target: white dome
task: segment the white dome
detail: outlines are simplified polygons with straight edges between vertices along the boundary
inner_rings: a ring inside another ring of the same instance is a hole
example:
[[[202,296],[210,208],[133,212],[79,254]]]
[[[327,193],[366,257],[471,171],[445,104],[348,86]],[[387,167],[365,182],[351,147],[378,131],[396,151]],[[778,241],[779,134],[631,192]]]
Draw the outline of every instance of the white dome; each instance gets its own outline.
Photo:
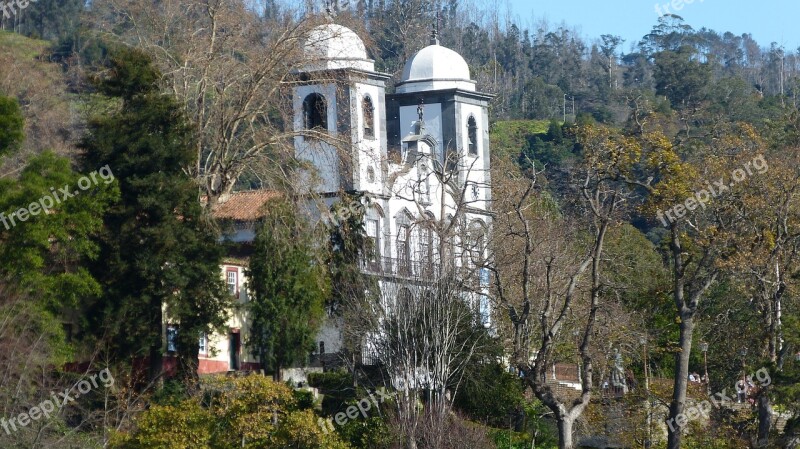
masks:
[[[459,88],[464,90],[475,91],[475,82],[471,80],[469,67],[463,57],[456,52],[440,45],[436,44],[424,48],[409,59],[404,68],[401,81],[397,86],[397,92],[402,93]]]
[[[362,40],[355,32],[348,28],[337,24],[325,24],[316,27],[310,31],[304,45],[304,55],[307,61],[305,70],[326,70],[346,68],[374,71],[374,62],[368,58],[366,48]]]

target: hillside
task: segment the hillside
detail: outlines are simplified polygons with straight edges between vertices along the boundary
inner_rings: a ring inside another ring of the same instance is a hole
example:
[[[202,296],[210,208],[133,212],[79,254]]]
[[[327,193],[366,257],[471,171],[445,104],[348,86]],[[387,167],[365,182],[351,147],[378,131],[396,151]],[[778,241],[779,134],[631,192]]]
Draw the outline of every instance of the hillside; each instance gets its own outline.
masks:
[[[23,150],[14,160],[6,161],[0,167],[2,174],[17,168],[23,159],[50,148],[60,154],[70,154],[75,135],[76,120],[72,113],[66,88],[66,76],[60,65],[50,61],[50,42],[28,38],[11,32],[0,31],[0,94],[17,98],[26,120],[25,132],[26,138]]]

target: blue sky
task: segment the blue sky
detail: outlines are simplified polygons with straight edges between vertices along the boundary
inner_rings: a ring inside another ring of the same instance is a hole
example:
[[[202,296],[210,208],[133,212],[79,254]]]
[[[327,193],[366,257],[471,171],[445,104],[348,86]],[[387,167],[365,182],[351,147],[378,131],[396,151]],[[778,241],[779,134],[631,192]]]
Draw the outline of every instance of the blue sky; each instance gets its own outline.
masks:
[[[669,11],[682,16],[689,25],[696,29],[704,27],[720,32],[730,31],[735,34],[750,33],[761,46],[768,47],[773,41],[789,50],[796,50],[800,45],[800,0],[679,0],[683,5],[679,11],[675,11],[670,4],[670,0],[508,0],[512,14],[518,18],[522,24],[527,26],[543,18],[556,25],[564,23],[579,30],[584,37],[597,38],[602,34],[614,34],[622,36],[626,41],[623,48],[627,51],[631,44],[649,32],[657,22],[656,3],[665,12],[664,5],[669,5]]]

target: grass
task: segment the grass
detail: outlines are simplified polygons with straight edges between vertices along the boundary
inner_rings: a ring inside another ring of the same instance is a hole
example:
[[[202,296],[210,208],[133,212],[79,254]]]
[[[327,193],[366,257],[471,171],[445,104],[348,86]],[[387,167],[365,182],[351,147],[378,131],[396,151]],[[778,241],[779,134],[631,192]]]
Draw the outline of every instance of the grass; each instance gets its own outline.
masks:
[[[4,53],[10,55],[17,60],[34,60],[46,52],[51,43],[47,41],[32,39],[13,32],[0,30],[0,54]]]

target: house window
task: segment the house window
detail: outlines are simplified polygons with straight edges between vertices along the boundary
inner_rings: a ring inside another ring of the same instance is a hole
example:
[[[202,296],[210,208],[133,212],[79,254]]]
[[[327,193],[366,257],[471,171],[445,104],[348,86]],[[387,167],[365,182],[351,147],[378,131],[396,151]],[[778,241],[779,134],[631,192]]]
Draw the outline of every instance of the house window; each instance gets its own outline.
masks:
[[[327,120],[327,105],[324,96],[318,93],[314,93],[309,95],[305,98],[303,103],[304,121],[305,129],[321,131],[327,131],[328,127]]]
[[[364,129],[364,137],[368,139],[374,139],[375,135],[374,122],[374,106],[372,100],[369,96],[365,96],[362,107],[363,111]]]
[[[199,336],[199,341],[198,339],[199,345],[198,344],[199,353],[202,354],[207,354],[208,352],[208,340],[207,335],[205,332],[201,332]]]
[[[319,353],[321,354],[325,354],[325,343],[324,341],[320,341],[319,344]]]
[[[477,131],[478,129],[476,120],[474,116],[470,116],[467,123],[468,137],[468,150],[470,155],[478,155],[478,135]]]
[[[167,351],[171,353],[177,352],[177,341],[178,327],[175,325],[168,325],[166,330],[167,344]]]
[[[233,296],[238,296],[238,269],[234,268],[229,268],[227,272],[226,282],[228,289],[229,294]]]

